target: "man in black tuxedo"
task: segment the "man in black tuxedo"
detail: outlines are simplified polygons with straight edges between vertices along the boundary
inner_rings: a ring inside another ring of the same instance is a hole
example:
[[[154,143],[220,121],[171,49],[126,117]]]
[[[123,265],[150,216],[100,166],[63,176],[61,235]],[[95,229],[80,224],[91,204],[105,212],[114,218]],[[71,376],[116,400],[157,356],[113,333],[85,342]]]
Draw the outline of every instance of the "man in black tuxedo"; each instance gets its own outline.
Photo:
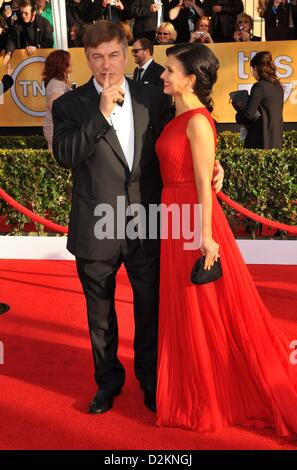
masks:
[[[90,413],[104,413],[112,407],[114,397],[120,393],[125,381],[125,371],[118,357],[118,331],[114,297],[116,273],[123,262],[133,289],[135,330],[134,343],[134,366],[136,376],[144,393],[146,406],[152,411],[156,410],[156,384],[159,274],[159,237],[125,236],[130,230],[131,216],[125,208],[134,204],[142,205],[148,215],[149,204],[159,204],[162,188],[158,162],[155,153],[156,133],[169,102],[160,88],[125,79],[124,73],[128,58],[127,40],[124,31],[118,24],[99,20],[88,29],[84,38],[84,45],[88,63],[93,75],[89,82],[55,100],[52,108],[54,124],[53,152],[56,159],[62,166],[73,170],[73,182],[72,205],[69,225],[68,250],[75,255],[78,273],[86,297],[89,327],[95,368],[95,379],[99,389],[89,407]],[[112,220],[104,215],[111,213]]]
[[[163,81],[160,77],[164,70],[164,67],[154,61],[153,58],[154,47],[152,42],[146,38],[140,38],[134,42],[131,51],[133,55],[135,63],[139,66],[135,68],[133,76],[133,80],[140,81],[145,84],[149,84],[163,87]]]
[[[100,20],[92,25],[85,35],[84,44],[89,66],[93,75],[89,82],[55,101],[53,105],[54,134],[53,139],[53,150],[55,158],[64,167],[73,169],[73,190],[67,249],[76,256],[77,268],[87,301],[88,318],[95,368],[95,377],[99,390],[90,406],[89,412],[103,413],[112,407],[114,397],[120,393],[125,381],[125,371],[117,355],[118,343],[118,330],[114,299],[116,274],[123,261],[132,285],[134,298],[135,336],[134,340],[135,360],[135,373],[145,394],[145,403],[149,409],[155,410],[156,365],[159,264],[159,240],[133,240],[116,236],[111,239],[97,239],[94,233],[98,218],[93,214],[99,204],[108,204],[114,210],[116,222],[125,212],[125,205],[139,203],[147,208],[150,203],[160,203],[161,183],[158,161],[155,154],[155,132],[169,103],[160,88],[147,86],[125,79],[124,72],[128,58],[127,40],[124,31],[117,24]],[[123,214],[117,210],[117,197],[121,197],[124,202]],[[123,229],[129,220],[124,218],[124,227],[120,224],[114,229],[118,232]]]

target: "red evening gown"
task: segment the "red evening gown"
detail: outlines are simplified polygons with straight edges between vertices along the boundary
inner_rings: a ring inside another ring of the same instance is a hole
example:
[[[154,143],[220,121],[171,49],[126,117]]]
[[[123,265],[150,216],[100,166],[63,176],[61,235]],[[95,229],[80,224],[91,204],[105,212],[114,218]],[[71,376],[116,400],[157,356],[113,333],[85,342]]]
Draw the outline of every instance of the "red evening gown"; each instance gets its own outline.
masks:
[[[157,424],[163,426],[176,426],[197,431],[217,431],[226,426],[237,425],[264,427],[274,427],[280,436],[297,437],[297,366],[290,363],[290,342],[276,326],[272,318],[263,304],[250,276],[221,207],[213,192],[212,233],[220,248],[223,277],[215,282],[199,286],[191,284],[190,277],[191,269],[201,253],[197,250],[188,251],[183,248],[184,239],[161,239],[160,294],[157,404]],[[201,113],[208,118],[214,133],[214,146],[216,142],[215,126],[206,108],[197,108],[183,113],[168,123],[156,144],[164,187],[162,195],[162,203],[168,205],[174,203],[180,206],[186,203],[194,204],[199,201],[195,184],[190,144],[186,136],[186,129],[189,119],[196,113]]]

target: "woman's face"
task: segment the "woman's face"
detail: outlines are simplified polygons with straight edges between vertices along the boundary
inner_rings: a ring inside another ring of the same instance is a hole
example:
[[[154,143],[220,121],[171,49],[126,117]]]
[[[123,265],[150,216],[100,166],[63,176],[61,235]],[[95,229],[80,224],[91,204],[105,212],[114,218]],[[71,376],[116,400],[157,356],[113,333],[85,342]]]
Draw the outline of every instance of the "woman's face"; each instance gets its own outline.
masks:
[[[197,31],[208,32],[209,32],[209,22],[205,19],[204,19],[200,21]]]
[[[70,57],[68,64],[68,68],[67,66],[66,73],[67,75],[72,73],[73,68],[72,65],[72,61]]]
[[[258,71],[256,67],[251,67],[251,70],[252,74],[257,81],[261,78],[260,77],[258,73]]]
[[[186,87],[189,86],[189,77],[187,76],[181,63],[174,55],[168,57],[165,67],[165,71],[162,73],[161,78],[164,82],[164,88],[163,90],[165,94],[175,97],[181,95],[185,92]]]
[[[160,44],[169,44],[171,41],[171,33],[164,28],[160,28],[158,32],[157,33],[157,37]]]
[[[241,19],[243,20],[239,20],[237,26],[239,31],[244,31],[250,33],[252,26],[251,22],[247,19]]]

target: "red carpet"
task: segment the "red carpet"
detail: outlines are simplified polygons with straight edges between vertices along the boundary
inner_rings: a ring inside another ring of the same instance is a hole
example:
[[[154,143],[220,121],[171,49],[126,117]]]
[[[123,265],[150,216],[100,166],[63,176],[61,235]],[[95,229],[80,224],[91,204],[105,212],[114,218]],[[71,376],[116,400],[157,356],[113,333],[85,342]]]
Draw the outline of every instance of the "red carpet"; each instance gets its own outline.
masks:
[[[132,345],[133,327],[131,290],[123,269],[118,275],[117,304],[119,316],[120,342],[120,355],[127,372],[127,380],[122,394],[116,398],[113,409],[105,415],[95,416],[86,414],[88,403],[96,389],[93,379],[92,357],[88,335],[84,300],[73,262],[65,261],[29,261],[1,260],[0,265],[0,300],[11,305],[11,310],[0,317],[0,337],[5,349],[4,365],[0,365],[1,381],[0,409],[1,449],[157,449],[297,449],[297,441],[291,444],[277,438],[272,430],[248,430],[240,428],[232,428],[218,434],[198,434],[178,429],[159,429],[154,424],[155,416],[144,407],[142,394],[133,375],[133,356]],[[297,339],[297,266],[250,266],[250,270],[264,300],[278,324],[291,340]]]

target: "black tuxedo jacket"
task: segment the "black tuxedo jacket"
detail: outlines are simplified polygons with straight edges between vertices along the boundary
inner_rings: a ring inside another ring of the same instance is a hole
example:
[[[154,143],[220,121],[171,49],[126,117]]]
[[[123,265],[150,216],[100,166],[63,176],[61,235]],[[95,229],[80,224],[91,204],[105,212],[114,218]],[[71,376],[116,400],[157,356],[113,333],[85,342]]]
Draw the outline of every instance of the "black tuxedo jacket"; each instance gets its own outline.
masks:
[[[117,214],[117,196],[123,196],[126,204],[141,203],[146,209],[150,203],[159,204],[162,187],[158,162],[155,152],[156,133],[168,105],[168,100],[159,88],[128,80],[132,101],[135,136],[134,161],[131,173],[115,131],[99,110],[100,98],[92,80],[55,100],[52,107],[54,125],[53,152],[56,159],[62,166],[73,170],[73,189],[67,249],[77,257],[93,260],[109,260],[120,252],[123,240],[116,238],[117,216],[123,217],[123,209]],[[95,225],[99,218],[95,210],[98,204],[108,204],[114,209],[115,219],[115,238],[99,240],[94,233]],[[159,248],[158,240],[144,240],[143,244],[149,253],[155,256]]]
[[[161,80],[160,76],[163,72],[165,70],[164,67],[154,61],[153,60],[147,68],[140,81],[140,82],[157,86],[162,86],[163,88],[163,80]],[[134,71],[133,78],[133,80],[136,80],[138,67],[136,67]]]

